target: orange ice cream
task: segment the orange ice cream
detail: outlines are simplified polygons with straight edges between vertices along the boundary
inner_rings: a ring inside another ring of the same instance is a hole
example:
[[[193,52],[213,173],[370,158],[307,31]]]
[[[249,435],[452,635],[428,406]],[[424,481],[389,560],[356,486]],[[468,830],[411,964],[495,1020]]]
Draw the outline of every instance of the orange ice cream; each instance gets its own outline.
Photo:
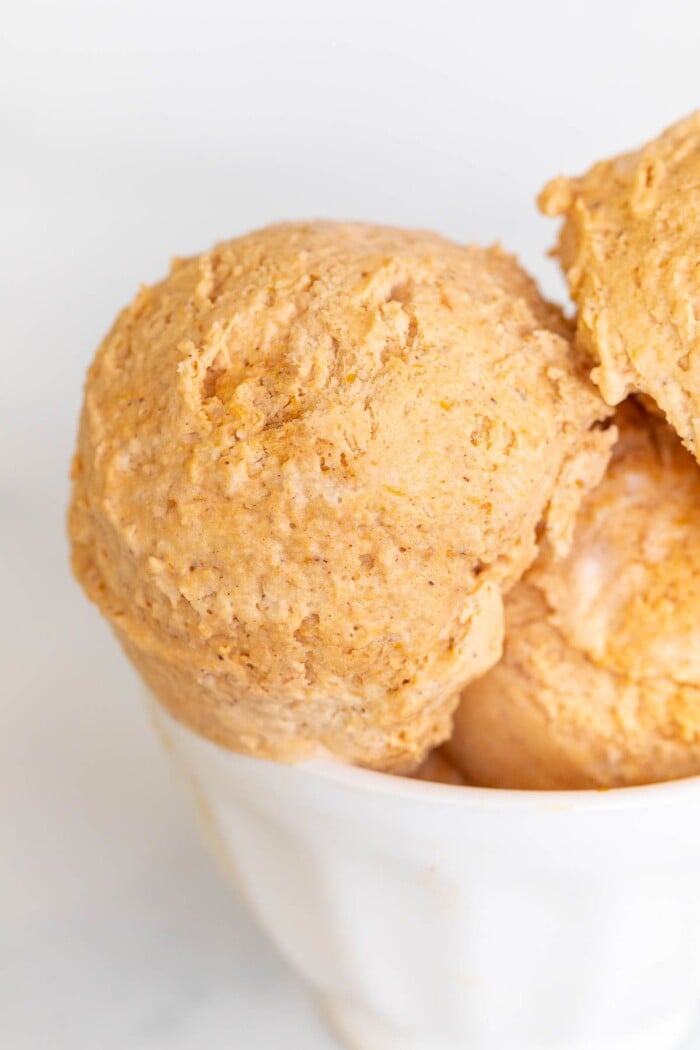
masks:
[[[640,392],[652,398],[696,458],[700,458],[700,164],[700,110],[637,151],[598,163],[580,178],[557,178],[548,184],[539,200],[545,214],[565,216],[557,253],[568,278],[571,294],[578,307],[578,339],[595,364],[592,375],[610,406],[618,404],[631,392]]]
[[[499,659],[503,635],[502,597],[535,558],[537,529],[564,552],[581,496],[600,476],[609,455],[610,434],[597,426],[610,413],[574,361],[565,324],[511,257],[497,248],[462,247],[433,234],[362,225],[323,222],[272,226],[175,264],[166,280],[139,293],[102,343],[88,374],[75,466],[70,526],[75,571],[87,593],[109,619],[126,651],[162,705],[194,730],[236,751],[289,760],[327,752],[379,769],[413,770],[429,749],[447,737],[460,690]]]
[[[465,690],[447,752],[469,782],[494,787],[547,789],[626,786],[700,774],[700,469],[666,424],[629,402],[617,413],[621,435],[603,482],[584,499],[570,554],[558,560],[546,543],[538,560],[507,598],[505,655],[496,667]]]

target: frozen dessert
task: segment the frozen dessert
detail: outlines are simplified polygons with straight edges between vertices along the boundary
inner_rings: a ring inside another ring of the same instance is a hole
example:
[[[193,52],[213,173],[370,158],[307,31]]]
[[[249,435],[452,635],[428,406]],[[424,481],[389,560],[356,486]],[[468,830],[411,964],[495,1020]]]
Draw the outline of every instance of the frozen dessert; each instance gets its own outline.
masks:
[[[577,338],[596,364],[592,374],[608,404],[617,405],[631,392],[640,392],[652,398],[696,458],[700,458],[700,239],[700,110],[669,129],[641,149],[597,164],[581,178],[556,178],[542,192],[539,205],[547,215],[565,216],[557,252],[567,276],[572,296],[578,307]]]
[[[512,258],[498,248],[462,247],[433,234],[355,224],[320,222],[271,226],[175,264],[165,281],[142,289],[104,340],[88,373],[74,472],[70,525],[75,573],[112,624],[127,653],[163,706],[191,728],[231,749],[284,760],[327,752],[375,768],[410,771],[447,735],[461,688],[497,661],[503,638],[502,598],[536,556],[538,536],[565,553],[581,497],[603,474],[612,433],[598,425],[610,413],[573,356],[566,325]]]
[[[446,749],[446,744],[429,753],[427,757],[415,773],[413,774],[414,778],[430,782],[435,782],[460,786],[466,786],[468,782],[459,768],[450,758]]]
[[[447,753],[471,783],[506,788],[578,788],[634,785],[700,774],[700,469],[668,425],[629,401],[617,414],[620,436],[603,482],[583,500],[570,554],[559,560],[545,543],[538,560],[507,598],[505,655],[495,668],[465,690]]]

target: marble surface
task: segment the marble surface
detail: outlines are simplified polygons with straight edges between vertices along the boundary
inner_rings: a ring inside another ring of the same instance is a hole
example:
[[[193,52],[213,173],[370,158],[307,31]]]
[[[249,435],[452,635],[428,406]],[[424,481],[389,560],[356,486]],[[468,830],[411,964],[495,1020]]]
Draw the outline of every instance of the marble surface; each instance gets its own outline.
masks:
[[[541,3],[536,20],[529,5],[446,5],[436,33],[433,5],[417,5],[412,18],[397,19],[392,4],[257,3],[246,8],[203,0],[195,10],[186,4],[27,0],[4,6],[0,54],[0,227],[3,231],[0,362],[0,565],[3,589],[0,640],[0,824],[5,838],[0,863],[0,1042],[1,1050],[333,1050],[310,998],[212,868],[140,705],[134,679],[106,628],[70,581],[63,524],[69,462],[84,370],[103,331],[140,281],[157,278],[169,258],[277,217],[325,214],[430,226],[460,238],[501,239],[520,253],[553,293],[562,286],[543,254],[552,232],[530,201],[546,177],[644,137],[697,104],[698,9],[676,5],[658,32],[659,4],[638,3],[634,22],[606,2],[603,35],[591,1],[574,50],[558,2]],[[685,1049],[700,1050],[700,1031]]]

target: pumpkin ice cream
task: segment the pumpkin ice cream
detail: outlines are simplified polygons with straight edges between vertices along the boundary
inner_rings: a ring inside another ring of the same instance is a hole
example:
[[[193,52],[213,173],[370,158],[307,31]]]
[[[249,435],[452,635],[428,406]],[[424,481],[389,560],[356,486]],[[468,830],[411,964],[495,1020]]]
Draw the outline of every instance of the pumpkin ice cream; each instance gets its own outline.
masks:
[[[629,393],[640,392],[652,398],[696,458],[700,459],[700,154],[700,110],[669,129],[641,149],[597,164],[581,178],[558,178],[549,183],[540,196],[540,205],[545,214],[565,217],[557,253],[567,276],[572,296],[578,306],[578,339],[596,363],[592,375],[610,406],[621,402]]]
[[[604,480],[583,502],[570,555],[559,561],[545,545],[537,562],[507,598],[505,651],[502,661],[482,679],[466,688],[447,752],[469,782],[494,787],[547,789],[625,786],[700,774],[700,469],[665,423],[629,403],[618,414],[621,436]]]
[[[577,371],[564,322],[513,260],[499,249],[459,246],[431,233],[322,222],[272,226],[175,264],[164,282],[143,290],[117,320],[89,369],[75,465],[70,527],[75,571],[88,594],[108,617],[126,651],[162,704],[194,730],[234,750],[285,760],[326,752],[379,769],[414,770],[432,746],[447,738],[459,691],[498,660],[503,642],[502,594],[520,577],[536,555],[536,530],[548,530],[552,543],[565,550],[581,494],[602,475],[611,435],[596,425],[609,413],[593,386]]]

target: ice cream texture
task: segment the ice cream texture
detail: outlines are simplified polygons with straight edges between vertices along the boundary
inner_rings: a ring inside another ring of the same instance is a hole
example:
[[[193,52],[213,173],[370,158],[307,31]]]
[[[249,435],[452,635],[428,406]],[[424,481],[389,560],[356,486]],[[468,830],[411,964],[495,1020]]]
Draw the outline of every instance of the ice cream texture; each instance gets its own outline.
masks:
[[[234,750],[285,760],[325,753],[380,769],[410,771],[449,734],[453,712],[462,688],[499,660],[503,636],[503,597],[536,557],[538,537],[565,553],[581,497],[602,476],[612,433],[599,425],[610,413],[572,354],[568,326],[511,257],[498,248],[462,247],[435,234],[349,223],[315,222],[276,225],[219,245],[208,253],[176,262],[163,282],[142,289],[103,341],[88,374],[77,449],[70,521],[74,570],[89,596],[109,619],[127,653],[161,703],[190,728]]]
[[[652,398],[693,454],[700,460],[700,143],[700,111],[695,112],[637,151],[595,164],[582,178],[556,178],[541,192],[540,205],[545,214],[564,217],[557,251],[578,309],[578,339],[595,364],[592,375],[609,404],[617,405],[630,393],[639,392]]]
[[[617,413],[620,437],[604,480],[583,501],[570,554],[559,560],[545,544],[537,561],[506,599],[506,648],[500,664],[465,690],[447,753],[469,782],[493,787],[549,789],[627,786],[700,774],[700,469],[668,425],[629,402]]]

